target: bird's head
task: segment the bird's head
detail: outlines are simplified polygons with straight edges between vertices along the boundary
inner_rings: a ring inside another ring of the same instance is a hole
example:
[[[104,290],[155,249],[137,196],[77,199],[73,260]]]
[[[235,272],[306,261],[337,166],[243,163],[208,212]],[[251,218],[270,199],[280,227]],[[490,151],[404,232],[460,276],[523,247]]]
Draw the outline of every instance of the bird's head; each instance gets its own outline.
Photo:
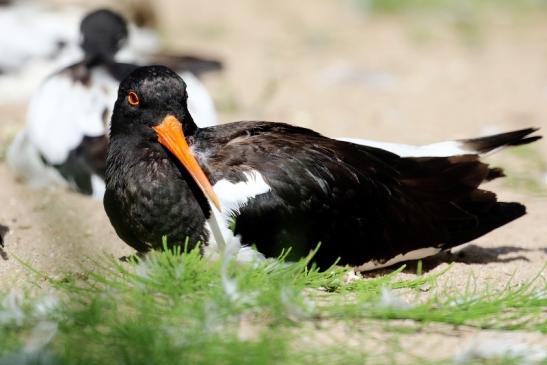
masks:
[[[209,181],[190,149],[186,137],[196,133],[197,127],[188,111],[186,85],[182,79],[176,73],[164,66],[149,66],[136,69],[120,84],[117,100],[115,104],[111,124],[111,141],[121,136],[126,136],[162,146],[172,154],[190,174],[209,200],[213,204],[220,210],[220,202],[213,190]]]
[[[110,10],[104,9],[100,9],[87,14],[82,20],[80,25],[81,41],[81,46],[85,53],[86,60],[90,61],[94,61],[98,59],[109,61],[113,60],[115,55],[124,45],[127,41],[128,37],[128,31],[127,24],[122,16]]]

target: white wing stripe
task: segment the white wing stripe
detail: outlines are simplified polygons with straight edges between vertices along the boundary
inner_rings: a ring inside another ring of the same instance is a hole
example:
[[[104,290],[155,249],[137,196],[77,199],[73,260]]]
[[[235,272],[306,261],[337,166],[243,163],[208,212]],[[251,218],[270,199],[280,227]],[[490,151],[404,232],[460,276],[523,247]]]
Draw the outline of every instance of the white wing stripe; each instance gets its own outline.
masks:
[[[465,154],[476,153],[476,151],[468,150],[464,149],[462,143],[455,141],[447,141],[421,146],[401,144],[352,138],[336,138],[339,140],[349,142],[356,144],[378,148],[394,153],[402,157],[445,157]]]

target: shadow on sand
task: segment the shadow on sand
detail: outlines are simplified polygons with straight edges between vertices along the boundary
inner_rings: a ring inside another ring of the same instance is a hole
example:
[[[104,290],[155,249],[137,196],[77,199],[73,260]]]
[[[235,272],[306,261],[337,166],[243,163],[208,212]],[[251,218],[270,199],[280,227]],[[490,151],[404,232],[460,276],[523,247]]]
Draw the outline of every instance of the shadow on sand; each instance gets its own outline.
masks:
[[[444,263],[450,263],[454,262],[458,263],[471,264],[506,263],[516,261],[522,261],[529,262],[530,260],[524,253],[535,251],[541,251],[547,253],[547,247],[535,249],[530,249],[512,246],[484,247],[473,244],[471,244],[455,250],[455,252],[450,251],[445,251],[433,256],[426,258],[422,260],[422,272],[426,273],[434,269],[438,266]],[[365,276],[375,276],[387,274],[403,264],[407,264],[404,270],[405,273],[416,273],[418,269],[418,262],[416,261],[402,263],[390,268],[381,269],[365,273]]]
[[[422,269],[424,273],[432,270],[441,264],[455,262],[457,263],[470,264],[506,263],[516,261],[523,261],[530,262],[529,258],[525,256],[526,252],[536,251],[538,249],[530,249],[512,246],[486,247],[479,246],[474,244],[470,244],[460,249],[456,249],[456,252],[448,251],[442,252],[434,256],[422,260]],[[417,269],[417,262],[408,262],[404,272],[415,273]],[[542,248],[539,250],[545,250],[546,248]]]

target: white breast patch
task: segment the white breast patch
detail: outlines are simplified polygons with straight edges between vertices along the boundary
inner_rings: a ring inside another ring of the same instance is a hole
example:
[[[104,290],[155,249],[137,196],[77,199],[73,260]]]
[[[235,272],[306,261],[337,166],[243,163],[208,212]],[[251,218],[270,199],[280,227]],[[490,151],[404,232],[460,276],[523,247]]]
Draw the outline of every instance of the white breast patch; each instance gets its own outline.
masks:
[[[252,199],[259,195],[269,192],[271,188],[265,181],[262,175],[257,170],[252,170],[244,173],[246,180],[235,183],[229,181],[225,179],[218,181],[213,187],[213,189],[219,198],[222,205],[224,214],[232,214],[233,212],[237,212]]]
[[[257,170],[252,170],[244,173],[246,180],[235,183],[229,181],[225,179],[218,181],[213,187],[213,189],[221,201],[222,209],[221,213],[211,204],[212,214],[206,224],[206,229],[209,233],[209,239],[204,250],[204,256],[211,258],[218,258],[223,251],[228,255],[234,255],[238,262],[251,262],[264,259],[263,255],[250,247],[242,246],[240,235],[234,235],[230,228],[234,214],[239,212],[241,208],[247,204],[252,199],[259,195],[269,192],[271,188],[265,181],[262,175]]]

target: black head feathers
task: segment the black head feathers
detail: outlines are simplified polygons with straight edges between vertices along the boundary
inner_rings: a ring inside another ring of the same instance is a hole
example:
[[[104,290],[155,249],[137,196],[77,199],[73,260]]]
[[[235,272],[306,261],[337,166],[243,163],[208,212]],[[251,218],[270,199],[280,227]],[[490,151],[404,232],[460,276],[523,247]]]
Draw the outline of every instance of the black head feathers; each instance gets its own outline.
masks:
[[[92,12],[86,15],[81,22],[80,28],[82,39],[81,46],[86,55],[86,59],[91,60],[99,58],[103,60],[113,60],[114,56],[127,40],[128,36],[128,31],[127,24],[124,18],[118,14],[110,10],[105,9],[101,9]]]

